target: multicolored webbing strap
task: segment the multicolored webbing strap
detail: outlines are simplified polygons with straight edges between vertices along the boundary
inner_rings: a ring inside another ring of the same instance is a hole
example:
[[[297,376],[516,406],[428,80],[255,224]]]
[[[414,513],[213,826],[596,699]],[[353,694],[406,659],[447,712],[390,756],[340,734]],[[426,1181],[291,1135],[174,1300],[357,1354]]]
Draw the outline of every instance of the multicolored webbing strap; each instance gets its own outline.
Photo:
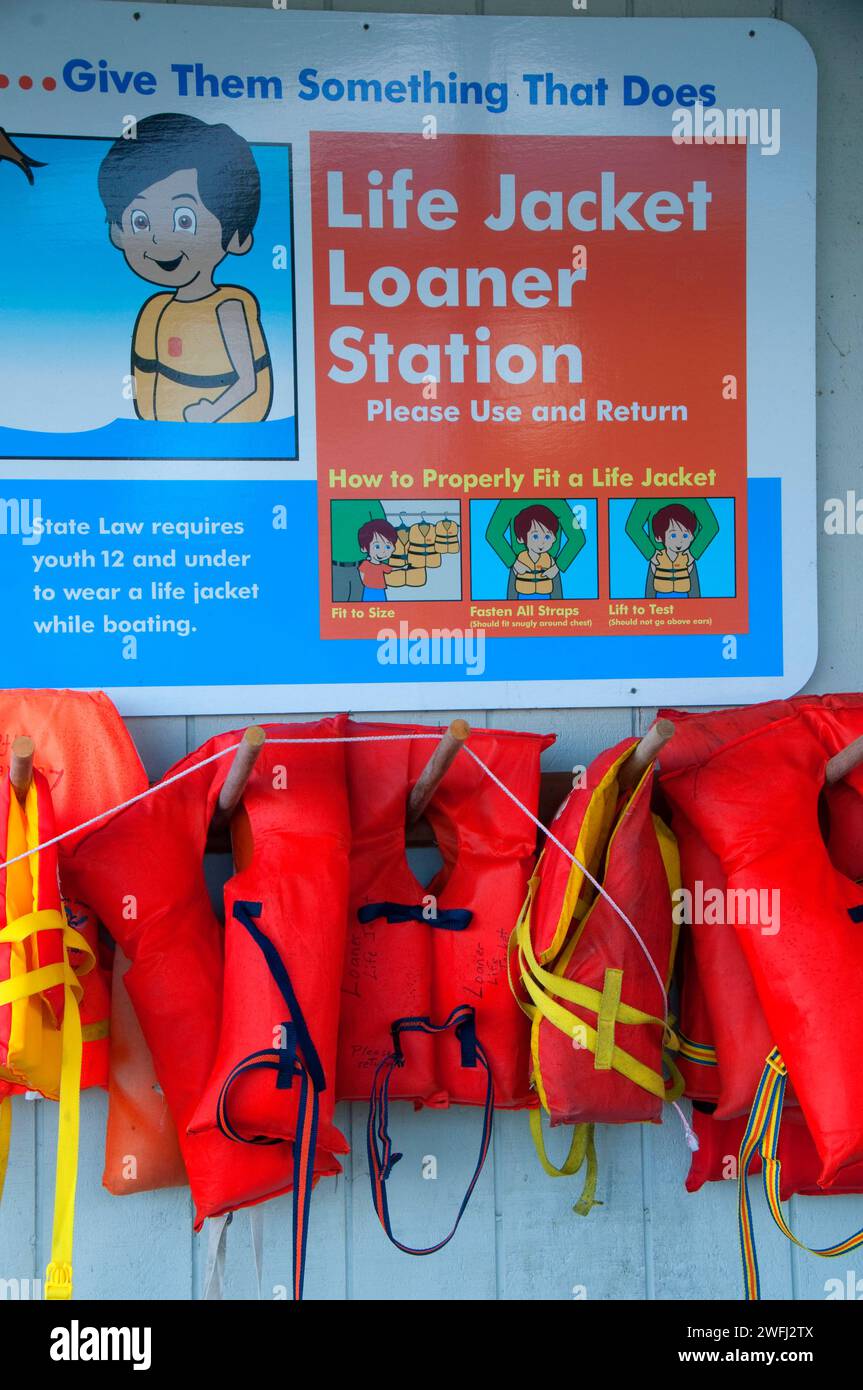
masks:
[[[678,1032],[680,1058],[685,1061],[714,1068],[718,1066],[717,1049],[709,1043],[699,1043],[687,1037],[682,1033]]]
[[[295,1076],[301,1082],[294,1141],[293,1224],[293,1296],[296,1301],[302,1300],[319,1111],[319,1093],[326,1089],[325,1074],[283,961],[275,945],[260,929],[255,920],[262,915],[262,904],[238,900],[233,906],[233,917],[247,930],[261,950],[287,1006],[289,1020],[281,1025],[281,1045],[250,1054],[234,1066],[222,1085],[217,1104],[217,1126],[226,1138],[243,1143],[270,1145],[285,1142],[282,1138],[264,1135],[246,1137],[238,1132],[228,1113],[228,1098],[232,1087],[242,1074],[263,1069],[276,1071],[276,1090],[291,1089]]]
[[[757,1150],[760,1155],[764,1188],[771,1214],[784,1234],[800,1248],[817,1256],[831,1258],[845,1254],[863,1245],[863,1229],[832,1247],[817,1249],[808,1246],[797,1238],[789,1228],[782,1213],[780,1190],[781,1165],[777,1155],[779,1134],[787,1077],[786,1067],[778,1049],[774,1049],[768,1056],[740,1149],[738,1172],[738,1202],[740,1237],[746,1300],[760,1299],[760,1281],[752,1225],[752,1213],[747,1181],[748,1169]]]
[[[427,1017],[407,1017],[395,1021],[392,1026],[394,1049],[379,1065],[376,1071],[370,1101],[367,1135],[369,1167],[373,1202],[379,1220],[391,1242],[404,1253],[420,1256],[435,1253],[447,1245],[455,1234],[483,1168],[490,1145],[493,1121],[494,1091],[493,1080],[487,1056],[476,1034],[475,1009],[467,1004],[454,1009],[444,1023],[436,1025]],[[473,1068],[479,1063],[486,1071],[487,1081],[481,1141],[476,1165],[449,1234],[435,1244],[425,1248],[413,1248],[400,1242],[393,1234],[387,1202],[386,1183],[401,1154],[393,1152],[389,1131],[389,1085],[393,1070],[405,1064],[400,1035],[407,1033],[442,1034],[453,1028],[461,1047],[461,1065]]]

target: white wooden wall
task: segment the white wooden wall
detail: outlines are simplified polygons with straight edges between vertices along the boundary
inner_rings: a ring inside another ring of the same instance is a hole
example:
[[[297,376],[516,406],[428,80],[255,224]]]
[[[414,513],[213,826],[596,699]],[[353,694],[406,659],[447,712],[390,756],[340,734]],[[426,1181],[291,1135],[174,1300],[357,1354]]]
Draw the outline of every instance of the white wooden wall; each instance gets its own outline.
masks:
[[[313,1206],[306,1296],[325,1298],[546,1299],[718,1299],[740,1297],[734,1184],[718,1185],[691,1196],[682,1188],[689,1155],[674,1115],[661,1127],[605,1128],[599,1135],[601,1206],[585,1220],[570,1211],[578,1192],[572,1181],[547,1179],[537,1165],[524,1116],[498,1114],[492,1153],[456,1239],[444,1252],[424,1260],[400,1255],[386,1240],[372,1213],[365,1156],[364,1109],[342,1106],[341,1124],[355,1146],[343,1177],[318,1187]],[[629,17],[775,17],[799,28],[815,50],[819,71],[818,266],[818,502],[862,488],[863,380],[860,367],[863,245],[860,147],[863,134],[863,0],[589,0],[589,15]],[[106,1098],[89,1093],[84,1099],[76,1231],[76,1291],[79,1297],[186,1298],[199,1295],[206,1243],[192,1234],[188,1193],[181,1191],[114,1199],[100,1187]],[[419,1114],[396,1107],[398,1146],[406,1154],[391,1182],[393,1213],[402,1239],[423,1245],[447,1228],[473,1164],[480,1117],[474,1112]],[[26,1281],[42,1275],[50,1240],[56,1106],[16,1101],[10,1173],[0,1215],[0,1276]],[[809,690],[860,690],[863,538],[825,536],[818,516],[821,656]],[[478,724],[555,731],[559,740],[547,756],[547,768],[568,768],[628,734],[648,728],[653,709],[511,712],[491,710],[471,718]],[[825,1298],[828,1280],[845,1280],[856,1259],[821,1262],[794,1249],[773,1228],[759,1192],[755,1201],[765,1297]],[[288,0],[291,9],[571,16],[573,25],[591,22],[566,0]],[[130,727],[152,778],[217,730],[253,721],[201,718],[134,719]],[[794,1199],[791,1224],[810,1244],[825,1245],[863,1225],[863,1198]],[[290,1204],[284,1198],[265,1207],[264,1297],[282,1297],[290,1282]],[[255,1297],[247,1219],[240,1214],[230,1233],[226,1296]],[[421,1180],[420,1158],[437,1157],[438,1180]],[[391,717],[426,718],[422,710]]]

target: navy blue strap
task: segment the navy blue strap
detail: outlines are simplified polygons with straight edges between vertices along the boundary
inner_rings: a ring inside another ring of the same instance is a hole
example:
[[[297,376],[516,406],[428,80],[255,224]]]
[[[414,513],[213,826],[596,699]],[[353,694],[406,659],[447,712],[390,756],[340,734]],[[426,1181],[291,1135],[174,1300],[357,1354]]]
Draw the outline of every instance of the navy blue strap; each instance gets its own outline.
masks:
[[[270,1070],[276,1073],[276,1090],[292,1089],[294,1077],[300,1078],[300,1089],[295,1137],[293,1141],[294,1169],[293,1180],[294,1300],[302,1300],[319,1109],[319,1094],[326,1086],[324,1072],[282,959],[276,947],[252,919],[261,916],[262,904],[239,901],[234,904],[233,917],[245,927],[262,951],[271,973],[288,1007],[290,1020],[281,1025],[282,1045],[252,1053],[235,1065],[224,1081],[217,1102],[217,1126],[225,1137],[236,1142],[260,1145],[283,1144],[283,1139],[266,1135],[242,1136],[234,1125],[228,1112],[228,1098],[232,1087],[241,1075],[256,1070]]]
[[[403,904],[386,901],[362,905],[357,912],[358,921],[365,924],[383,917],[388,923],[423,922],[432,927],[456,931],[465,930],[470,924],[473,915],[471,911],[466,909],[439,909],[428,915],[429,909],[421,904]]]
[[[455,1008],[443,1024],[434,1025],[428,1017],[407,1017],[395,1021],[392,1026],[394,1049],[379,1065],[376,1071],[370,1102],[367,1135],[368,1158],[373,1202],[378,1217],[389,1239],[401,1251],[414,1255],[429,1255],[443,1248],[454,1236],[483,1168],[491,1141],[494,1099],[493,1079],[486,1054],[476,1035],[475,1010],[469,1004]],[[461,1064],[467,1067],[484,1066],[487,1076],[487,1082],[481,1142],[476,1164],[453,1225],[448,1234],[434,1245],[424,1248],[413,1248],[403,1244],[393,1235],[385,1185],[401,1155],[393,1152],[389,1131],[389,1085],[393,1070],[404,1065],[405,1059],[402,1044],[402,1033],[441,1034],[453,1027],[461,1047]]]
[[[245,927],[263,953],[271,973],[287,1005],[289,1014],[296,1032],[298,1049],[301,1053],[315,1088],[319,1093],[326,1089],[325,1074],[286,969],[278,950],[271,940],[262,932],[253,919],[261,916],[263,906],[259,903],[236,901],[233,908],[233,917]]]

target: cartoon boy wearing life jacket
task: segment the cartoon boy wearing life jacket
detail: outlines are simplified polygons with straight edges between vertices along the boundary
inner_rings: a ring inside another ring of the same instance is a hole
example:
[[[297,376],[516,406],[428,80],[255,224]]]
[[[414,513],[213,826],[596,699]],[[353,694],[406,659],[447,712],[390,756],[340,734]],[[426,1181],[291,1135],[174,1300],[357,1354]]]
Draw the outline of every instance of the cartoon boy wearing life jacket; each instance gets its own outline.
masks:
[[[562,597],[560,570],[549,552],[555,546],[559,525],[558,517],[544,504],[534,503],[517,513],[512,522],[515,539],[524,548],[517,551],[511,572],[511,585],[517,598]]]
[[[228,255],[244,256],[251,249],[260,203],[260,175],[248,143],[226,124],[208,124],[192,116],[165,113],[138,121],[134,139],[116,139],[99,168],[98,187],[106,212],[111,243],[122,252],[130,268],[145,281],[164,288],[144,303],[133,332],[132,357],[136,415],[145,420],[203,422],[256,422],[266,419],[272,400],[272,371],[257,298],[242,287],[214,283],[213,273]]]
[[[679,502],[658,509],[652,520],[652,531],[657,548],[649,562],[645,593],[646,597],[700,598],[700,588],[697,567],[690,550],[698,528],[698,521],[693,511]]]
[[[369,520],[360,527],[356,536],[359,547],[368,557],[359,564],[359,571],[363,584],[363,601],[386,600],[386,576],[394,569],[388,562],[398,542],[398,534],[392,524],[384,520]]]

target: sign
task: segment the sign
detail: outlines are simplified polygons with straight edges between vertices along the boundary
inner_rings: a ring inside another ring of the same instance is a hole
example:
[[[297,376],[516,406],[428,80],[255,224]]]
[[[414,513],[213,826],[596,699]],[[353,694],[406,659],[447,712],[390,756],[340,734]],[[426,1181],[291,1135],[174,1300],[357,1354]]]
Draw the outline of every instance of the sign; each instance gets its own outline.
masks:
[[[794,693],[815,666],[814,333],[815,62],[802,36],[782,22],[470,18],[167,8],[84,0],[71,7],[35,0],[0,17],[0,384],[0,533],[5,593],[4,684],[106,687],[126,713],[746,702]]]

